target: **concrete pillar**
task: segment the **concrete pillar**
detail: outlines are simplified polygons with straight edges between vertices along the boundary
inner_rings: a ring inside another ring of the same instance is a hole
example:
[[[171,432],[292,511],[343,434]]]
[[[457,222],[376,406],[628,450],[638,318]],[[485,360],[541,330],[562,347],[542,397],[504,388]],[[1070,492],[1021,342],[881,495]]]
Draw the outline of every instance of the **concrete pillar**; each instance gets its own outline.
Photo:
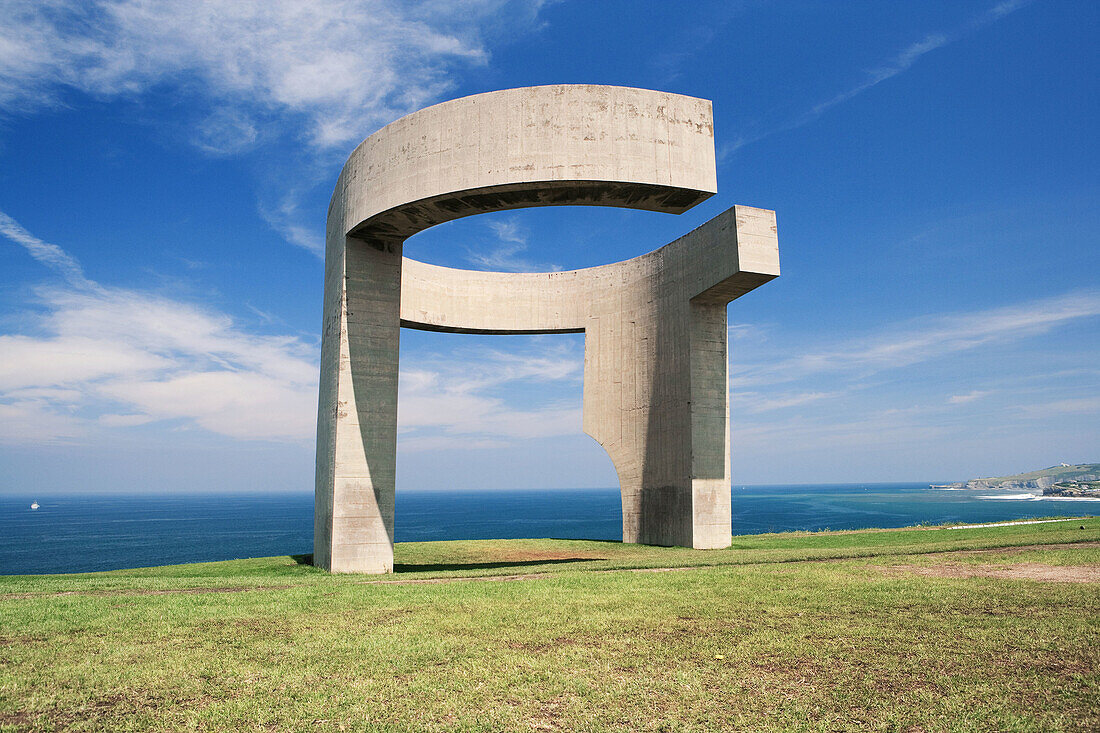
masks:
[[[376,246],[341,236],[343,246],[335,267],[326,274],[326,292],[338,293],[326,311],[323,344],[321,402],[324,413],[318,423],[317,484],[315,498],[314,564],[339,572],[392,573],[395,494],[398,372],[400,319],[401,245]]]

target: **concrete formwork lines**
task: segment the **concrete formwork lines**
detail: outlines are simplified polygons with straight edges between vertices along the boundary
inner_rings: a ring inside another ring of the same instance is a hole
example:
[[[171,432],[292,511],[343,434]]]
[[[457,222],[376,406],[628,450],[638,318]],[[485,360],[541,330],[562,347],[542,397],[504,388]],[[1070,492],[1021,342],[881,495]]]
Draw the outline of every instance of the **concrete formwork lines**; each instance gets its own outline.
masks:
[[[629,261],[576,271],[534,274],[468,272],[402,259],[403,239],[435,224],[473,214],[526,206],[607,205],[680,213],[715,193],[713,130],[709,102],[679,95],[618,87],[563,85],[492,92],[436,105],[398,120],[365,140],[349,158],[338,181],[329,212],[317,454],[314,563],[337,572],[387,572],[392,570],[399,328],[404,327],[465,333],[585,333],[583,429],[606,449],[617,470],[623,497],[623,541],[708,548],[730,544],[728,394],[726,380],[726,303],[779,274],[774,212],[737,206],[667,246]]]

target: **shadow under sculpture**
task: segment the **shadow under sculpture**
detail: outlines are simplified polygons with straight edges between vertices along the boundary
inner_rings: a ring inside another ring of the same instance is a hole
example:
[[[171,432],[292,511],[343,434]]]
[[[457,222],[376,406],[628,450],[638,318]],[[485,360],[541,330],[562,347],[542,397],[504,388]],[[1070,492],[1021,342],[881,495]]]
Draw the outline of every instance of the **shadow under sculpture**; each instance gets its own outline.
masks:
[[[328,214],[317,453],[314,564],[336,572],[392,572],[396,454],[399,328],[466,333],[585,333],[583,429],[606,449],[617,470],[622,494],[624,542],[717,549],[731,545],[726,303],[779,275],[775,212],[738,205],[663,248],[627,261],[575,271],[519,274],[456,270],[402,258],[403,240],[435,224],[478,213],[535,206],[598,205],[681,213],[717,192],[710,101],[650,90],[590,85],[556,85],[491,92],[446,102],[408,115],[370,136],[351,154],[338,180]]]

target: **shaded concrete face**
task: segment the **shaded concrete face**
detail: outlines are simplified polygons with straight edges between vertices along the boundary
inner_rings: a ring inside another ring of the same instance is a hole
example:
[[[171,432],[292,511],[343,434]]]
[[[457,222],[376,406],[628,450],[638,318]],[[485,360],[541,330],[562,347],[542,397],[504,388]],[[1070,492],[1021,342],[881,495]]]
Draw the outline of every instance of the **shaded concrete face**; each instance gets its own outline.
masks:
[[[585,333],[584,430],[606,448],[616,467],[623,494],[623,541],[705,548],[726,547],[731,541],[726,322],[726,303],[779,274],[775,217],[772,211],[736,206],[667,246],[629,261],[577,271],[524,274],[475,272],[439,267],[402,258],[405,238],[435,224],[476,213],[529,206],[607,205],[680,213],[716,191],[710,102],[678,95],[618,87],[567,85],[505,90],[456,100],[419,111],[378,131],[353,152],[340,176],[329,210],[318,436],[314,563],[339,572],[388,572],[392,570],[399,328],[403,327],[464,333]]]

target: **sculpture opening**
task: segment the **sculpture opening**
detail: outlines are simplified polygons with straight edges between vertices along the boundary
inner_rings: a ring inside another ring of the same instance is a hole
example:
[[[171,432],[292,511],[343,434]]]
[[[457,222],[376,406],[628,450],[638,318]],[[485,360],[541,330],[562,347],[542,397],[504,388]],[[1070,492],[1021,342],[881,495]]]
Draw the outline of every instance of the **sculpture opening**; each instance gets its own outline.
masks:
[[[441,497],[451,492],[515,489],[534,495],[548,489],[617,488],[617,476],[606,451],[582,431],[583,334],[541,336],[475,336],[406,330],[401,331],[398,406],[396,538],[400,541],[404,534],[402,491],[429,492]],[[621,539],[621,517],[617,517],[613,536],[605,531],[589,539]],[[477,536],[489,540],[515,534]],[[543,534],[524,534],[528,537],[558,536]]]
[[[775,212],[737,205],[668,245],[627,261],[579,270],[545,273],[495,273],[439,267],[401,257],[404,239],[435,224],[478,213],[532,206],[571,205],[617,206],[680,213],[716,192],[710,102],[679,95],[618,87],[563,85],[492,92],[443,103],[400,119],[371,136],[352,153],[338,181],[329,212],[318,436],[314,563],[336,572],[392,572],[399,332],[402,327],[458,333],[584,333],[583,429],[606,449],[616,468],[622,496],[624,541],[705,549],[730,546],[731,540],[726,304],[779,274]]]

